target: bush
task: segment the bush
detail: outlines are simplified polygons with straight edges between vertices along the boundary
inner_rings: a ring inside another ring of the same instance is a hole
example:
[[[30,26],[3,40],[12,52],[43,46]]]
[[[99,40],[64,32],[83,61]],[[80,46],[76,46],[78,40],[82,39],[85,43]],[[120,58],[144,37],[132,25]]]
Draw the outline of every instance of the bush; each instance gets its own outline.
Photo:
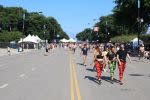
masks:
[[[11,32],[5,31],[1,33],[0,34],[0,42],[5,42],[16,41],[20,41],[18,40],[22,37],[22,33],[17,31],[15,32]]]
[[[117,36],[110,39],[112,41],[110,42],[117,43],[128,43],[132,40],[138,36],[135,35],[120,35],[122,36]]]

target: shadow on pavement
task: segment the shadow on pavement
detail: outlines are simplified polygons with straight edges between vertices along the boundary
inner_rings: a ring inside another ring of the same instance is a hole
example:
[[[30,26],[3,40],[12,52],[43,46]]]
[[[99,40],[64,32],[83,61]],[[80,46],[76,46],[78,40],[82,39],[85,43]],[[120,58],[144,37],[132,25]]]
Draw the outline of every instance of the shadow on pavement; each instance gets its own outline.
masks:
[[[88,71],[95,72],[95,71],[96,70],[92,69],[87,68],[86,70]]]
[[[89,80],[94,82],[98,84],[99,84],[97,80],[97,78],[89,76],[85,76],[84,80],[85,79],[88,78]]]
[[[81,63],[77,63],[78,65],[82,65],[83,67],[83,64]]]
[[[111,82],[110,77],[106,76],[102,76],[101,79],[110,83],[112,83],[112,80]],[[121,82],[120,81],[114,78],[113,82],[117,83]]]
[[[144,76],[146,75],[140,74],[128,74],[131,76]]]

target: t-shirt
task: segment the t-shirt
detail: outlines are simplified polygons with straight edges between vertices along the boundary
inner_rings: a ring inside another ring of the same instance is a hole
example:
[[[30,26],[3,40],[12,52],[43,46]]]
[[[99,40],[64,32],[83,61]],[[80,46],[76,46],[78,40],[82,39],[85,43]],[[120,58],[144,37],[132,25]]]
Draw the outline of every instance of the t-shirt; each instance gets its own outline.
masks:
[[[87,55],[87,53],[88,49],[86,48],[82,48],[83,55]]]
[[[111,52],[108,52],[106,56],[108,57],[110,61],[114,59],[116,56],[116,54]]]
[[[128,53],[126,50],[119,50],[118,52],[117,50],[117,55],[119,55],[119,59],[126,62],[126,57]]]

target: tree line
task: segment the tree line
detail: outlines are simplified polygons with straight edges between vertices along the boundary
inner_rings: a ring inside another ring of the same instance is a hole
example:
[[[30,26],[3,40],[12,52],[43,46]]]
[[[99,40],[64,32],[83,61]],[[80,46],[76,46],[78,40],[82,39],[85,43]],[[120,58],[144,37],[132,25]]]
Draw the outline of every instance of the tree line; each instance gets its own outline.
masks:
[[[33,35],[37,35],[42,39],[46,39],[50,41],[52,41],[53,39],[60,38],[58,39],[64,38],[68,39],[69,38],[66,32],[64,32],[60,25],[54,17],[47,17],[42,14],[42,12],[29,12],[21,7],[5,7],[1,5],[0,6],[0,41],[3,42],[9,42],[14,40],[17,41],[22,37],[24,37],[28,35],[29,34]]]
[[[112,10],[112,14],[110,14],[106,16],[102,16],[99,18],[99,22],[95,23],[94,27],[99,27],[99,29],[98,33],[93,31],[84,31],[87,30],[94,30],[88,28],[77,34],[76,37],[79,40],[83,40],[81,41],[88,40],[92,40],[90,41],[96,40],[100,42],[107,42],[112,38],[116,36],[127,35],[137,35],[140,29],[140,34],[142,34],[146,33],[148,26],[149,28],[150,20],[150,0],[139,0],[140,2],[140,9],[138,9],[138,0],[114,0],[115,6]]]

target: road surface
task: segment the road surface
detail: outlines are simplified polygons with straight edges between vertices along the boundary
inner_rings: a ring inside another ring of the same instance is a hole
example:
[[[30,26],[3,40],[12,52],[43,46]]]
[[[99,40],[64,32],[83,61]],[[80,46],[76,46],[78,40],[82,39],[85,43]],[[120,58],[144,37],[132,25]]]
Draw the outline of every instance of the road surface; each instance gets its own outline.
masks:
[[[89,53],[88,58],[88,66],[86,67],[81,65],[82,60],[80,56],[80,52],[78,48],[75,54],[68,50],[62,49],[64,48],[58,49],[58,48],[48,53],[46,57],[44,51],[37,51],[15,55],[9,56],[4,56],[0,57],[0,100],[120,100],[150,100],[150,61],[146,60],[146,63],[140,62],[136,58],[132,58],[133,62],[130,64],[129,62],[127,65],[124,78],[124,85],[120,86],[117,82],[113,84],[110,83],[109,76],[109,72],[103,72],[102,77],[102,86],[98,85],[96,78],[96,73],[92,71],[92,66],[90,66],[91,61],[92,53]],[[116,81],[118,78],[118,68],[116,68],[115,75]]]

